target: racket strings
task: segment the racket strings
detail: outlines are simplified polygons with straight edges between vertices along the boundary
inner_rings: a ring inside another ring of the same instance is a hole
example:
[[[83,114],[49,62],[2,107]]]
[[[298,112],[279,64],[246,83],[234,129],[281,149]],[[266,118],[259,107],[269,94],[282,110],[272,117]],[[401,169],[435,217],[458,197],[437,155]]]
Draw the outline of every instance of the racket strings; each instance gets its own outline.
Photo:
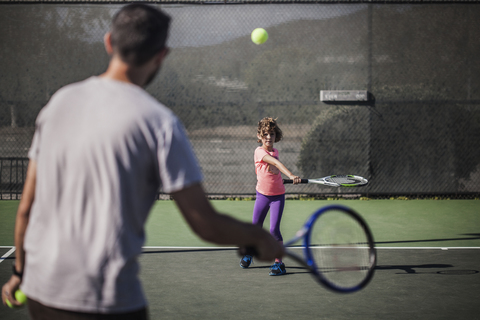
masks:
[[[333,176],[329,178],[331,181],[337,184],[357,184],[361,182],[361,181],[353,177],[345,175],[340,175],[336,176]]]
[[[351,288],[360,284],[367,276],[371,268],[370,263],[370,249],[368,241],[362,226],[353,218],[347,214],[341,211],[332,211],[324,214],[316,223],[311,232],[311,252],[317,268],[317,272],[326,280],[335,286],[342,288]]]

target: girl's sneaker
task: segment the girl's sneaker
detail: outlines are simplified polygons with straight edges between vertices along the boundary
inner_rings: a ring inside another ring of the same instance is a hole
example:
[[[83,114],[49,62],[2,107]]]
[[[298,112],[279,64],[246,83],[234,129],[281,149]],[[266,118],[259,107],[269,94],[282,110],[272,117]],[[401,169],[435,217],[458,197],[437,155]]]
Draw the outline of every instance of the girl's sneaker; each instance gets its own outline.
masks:
[[[240,266],[243,268],[248,268],[252,262],[253,261],[253,257],[250,255],[245,255],[240,261]]]
[[[286,272],[285,264],[282,262],[275,262],[274,265],[271,266],[269,274],[271,276],[276,276],[285,274]]]

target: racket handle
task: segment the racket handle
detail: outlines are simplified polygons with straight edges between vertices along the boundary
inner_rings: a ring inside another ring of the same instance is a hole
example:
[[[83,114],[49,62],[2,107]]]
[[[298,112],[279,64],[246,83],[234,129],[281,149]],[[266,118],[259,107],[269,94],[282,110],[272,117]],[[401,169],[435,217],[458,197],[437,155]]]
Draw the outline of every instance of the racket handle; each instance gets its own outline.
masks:
[[[255,248],[253,247],[245,247],[247,248],[242,248],[239,250],[239,254],[242,256],[246,255],[255,256],[257,255],[257,252]]]
[[[283,179],[283,183],[286,184],[293,184],[293,180],[287,179]],[[301,183],[308,183],[308,179],[301,179]]]

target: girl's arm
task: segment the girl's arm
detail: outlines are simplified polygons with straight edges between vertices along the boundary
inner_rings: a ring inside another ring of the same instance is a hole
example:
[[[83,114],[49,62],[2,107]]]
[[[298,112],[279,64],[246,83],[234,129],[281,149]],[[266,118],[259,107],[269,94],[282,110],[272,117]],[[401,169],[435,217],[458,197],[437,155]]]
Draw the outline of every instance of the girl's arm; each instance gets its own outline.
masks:
[[[269,155],[265,155],[262,160],[267,163],[276,167],[284,174],[288,177],[293,180],[293,184],[297,184],[301,182],[301,178],[293,174],[277,159]]]

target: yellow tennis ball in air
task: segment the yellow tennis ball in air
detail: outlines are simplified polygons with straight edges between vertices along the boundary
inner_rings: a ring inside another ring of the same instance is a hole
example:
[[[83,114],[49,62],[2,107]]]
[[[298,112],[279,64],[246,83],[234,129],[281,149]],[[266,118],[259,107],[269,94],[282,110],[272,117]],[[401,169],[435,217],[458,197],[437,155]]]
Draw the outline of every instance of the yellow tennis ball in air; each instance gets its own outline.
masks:
[[[24,304],[27,302],[27,298],[25,294],[20,290],[17,290],[15,293],[15,299],[20,303],[23,305]],[[13,308],[17,307],[15,306],[7,299],[6,302],[8,306],[8,307]]]
[[[252,41],[257,45],[262,44],[266,42],[268,38],[268,34],[265,29],[261,28],[257,28],[252,32],[251,37]]]

